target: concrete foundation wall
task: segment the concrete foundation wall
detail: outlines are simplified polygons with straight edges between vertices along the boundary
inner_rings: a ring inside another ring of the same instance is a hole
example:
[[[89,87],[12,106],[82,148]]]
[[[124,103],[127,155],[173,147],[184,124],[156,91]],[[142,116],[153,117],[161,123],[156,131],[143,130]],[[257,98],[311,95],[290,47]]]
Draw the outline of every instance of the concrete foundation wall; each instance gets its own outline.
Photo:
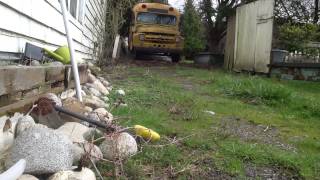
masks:
[[[270,73],[271,76],[273,77],[277,77],[282,79],[291,80],[303,80],[320,82],[320,64],[310,63],[311,64],[285,64],[274,66],[272,66]]]
[[[70,73],[72,77],[68,77],[69,71],[71,71],[71,66],[40,66],[42,67],[23,66],[19,67],[15,66],[5,66],[0,68],[0,110],[5,106],[28,99],[33,99],[37,97],[42,94],[49,92],[60,92],[64,90],[73,86],[72,73]],[[87,82],[88,68],[86,65],[80,65],[79,68],[80,79],[81,83]]]

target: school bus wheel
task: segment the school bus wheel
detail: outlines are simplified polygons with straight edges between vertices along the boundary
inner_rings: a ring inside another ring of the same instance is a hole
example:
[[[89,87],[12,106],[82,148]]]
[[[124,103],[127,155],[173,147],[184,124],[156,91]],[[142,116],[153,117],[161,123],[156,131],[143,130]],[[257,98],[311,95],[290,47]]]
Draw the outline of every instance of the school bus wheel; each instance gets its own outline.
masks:
[[[172,61],[172,62],[177,63],[181,60],[181,55],[179,54],[173,54],[171,55]]]

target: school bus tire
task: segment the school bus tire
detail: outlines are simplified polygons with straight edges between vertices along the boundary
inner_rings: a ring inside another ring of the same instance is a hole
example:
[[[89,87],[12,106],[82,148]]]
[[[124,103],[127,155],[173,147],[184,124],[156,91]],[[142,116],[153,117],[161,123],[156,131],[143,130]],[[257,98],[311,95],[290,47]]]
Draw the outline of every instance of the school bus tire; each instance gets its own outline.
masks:
[[[181,55],[179,54],[172,54],[171,56],[173,64],[174,63],[178,63],[181,59]]]

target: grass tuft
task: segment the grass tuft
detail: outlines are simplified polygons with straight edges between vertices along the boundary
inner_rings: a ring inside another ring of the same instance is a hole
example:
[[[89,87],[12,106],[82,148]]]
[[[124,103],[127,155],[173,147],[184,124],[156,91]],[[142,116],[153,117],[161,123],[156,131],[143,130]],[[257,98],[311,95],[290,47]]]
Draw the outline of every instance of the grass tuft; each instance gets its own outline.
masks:
[[[225,95],[244,99],[254,103],[271,105],[280,103],[285,104],[289,103],[293,94],[291,90],[282,85],[273,83],[256,77],[249,77],[245,79],[227,77],[218,80],[218,82],[220,87],[220,91]]]

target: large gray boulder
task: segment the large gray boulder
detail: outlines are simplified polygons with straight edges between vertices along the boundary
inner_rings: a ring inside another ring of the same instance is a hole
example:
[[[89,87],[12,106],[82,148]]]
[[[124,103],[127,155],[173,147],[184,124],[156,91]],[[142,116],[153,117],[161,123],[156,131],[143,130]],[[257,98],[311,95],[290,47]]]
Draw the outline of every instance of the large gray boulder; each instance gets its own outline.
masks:
[[[74,159],[73,160],[73,164],[75,165],[80,161],[81,157],[85,156],[89,156],[94,162],[98,161],[103,158],[103,155],[101,151],[98,146],[95,145],[91,143],[87,142],[83,143],[74,143],[73,148],[73,155]]]
[[[108,90],[99,80],[95,80],[95,81],[91,83],[88,83],[84,84],[88,87],[91,87],[99,91],[104,95],[109,95],[109,91]]]
[[[113,115],[110,113],[104,108],[97,108],[99,109],[96,109],[92,112],[97,114],[96,115],[99,117],[99,120],[105,123],[110,124],[112,123],[113,119]]]
[[[34,176],[27,174],[25,174],[21,176],[16,180],[40,180]]]
[[[14,133],[17,124],[20,118],[23,117],[24,117],[24,115],[18,112],[17,112],[11,117],[10,118],[11,125],[11,129]]]
[[[33,60],[30,62],[30,66],[40,66],[41,65],[39,61],[35,60]]]
[[[104,101],[99,98],[95,96],[87,96],[83,98],[83,101],[85,105],[90,107],[94,109],[101,108],[109,107],[108,106]]]
[[[0,175],[5,169],[5,160],[9,153],[14,141],[15,132],[17,124],[20,118],[24,117],[23,114],[19,113],[15,113],[14,116],[11,117],[5,116],[0,117]]]
[[[14,139],[14,131],[12,127],[12,124],[9,118],[10,117],[4,116],[2,117],[0,117],[0,159],[2,159],[3,154],[12,146]]]
[[[20,118],[19,118],[18,122],[16,126],[15,132],[15,136],[17,136],[27,129],[33,127],[35,125],[35,121],[34,120],[31,116],[27,115],[25,116],[24,116]]]
[[[88,74],[88,82],[91,83],[92,83],[98,79],[93,75],[94,74],[88,73]]]
[[[51,62],[47,65],[52,66],[64,66],[64,64],[63,63],[58,61],[53,61],[55,62]]]
[[[62,106],[62,101],[61,100],[56,94],[52,93],[48,93],[42,96],[51,100],[58,106]]]
[[[100,91],[97,90],[91,87],[89,88],[90,94],[91,94],[95,96],[99,96],[97,97],[101,96],[101,95]]]
[[[121,96],[125,96],[125,91],[121,89],[119,89],[116,91],[117,95]]]
[[[75,113],[84,115],[87,110],[86,111],[86,106],[76,99],[77,98],[72,97],[71,98],[67,98],[67,99],[63,101],[63,108],[64,108]],[[81,123],[81,120],[77,118],[71,116],[63,113],[60,113],[59,116],[60,117],[62,122],[64,122],[58,127],[51,127],[56,129],[63,125],[66,122],[77,122]]]
[[[4,117],[0,117],[0,175],[5,169],[5,163],[4,161],[7,156],[9,152],[9,150],[13,144],[14,140],[14,134],[13,130],[11,126],[12,125],[11,122],[7,116],[2,116]]]
[[[93,111],[93,109],[91,107],[87,106],[85,106],[85,109],[87,113],[89,113]]]
[[[137,144],[134,138],[129,134],[125,132],[124,133],[116,134],[112,136],[107,136],[100,146],[99,146],[102,152],[104,157],[109,160],[120,159],[126,159],[136,154],[137,152]]]
[[[49,178],[48,180],[96,180],[96,179],[95,175],[93,171],[87,168],[81,168],[83,169],[79,172],[71,171],[61,171],[56,173],[50,177]]]
[[[110,85],[110,83],[106,80],[104,80],[106,79],[102,77],[98,77],[98,78],[102,84],[106,87],[109,87]]]
[[[74,97],[76,95],[76,91],[73,89],[69,89],[61,93],[60,97],[63,101],[64,100],[68,98]]]
[[[6,166],[10,167],[16,162],[21,159],[25,159],[27,163],[25,173],[34,174],[42,174],[53,173],[64,170],[68,170],[71,168],[73,160],[72,147],[72,143],[66,136],[51,129],[41,126],[34,126],[24,131],[16,138],[9,155],[7,159]]]
[[[95,113],[96,113],[100,116],[105,116],[109,113],[108,112],[105,108],[97,108],[99,109],[95,109],[94,112]]]
[[[105,102],[109,102],[110,101],[108,97],[107,96],[104,96],[100,98]]]
[[[72,142],[81,143],[85,142],[85,136],[86,136],[90,135],[92,130],[88,127],[82,124],[75,122],[67,122],[62,126],[55,131],[62,133],[68,137]]]

